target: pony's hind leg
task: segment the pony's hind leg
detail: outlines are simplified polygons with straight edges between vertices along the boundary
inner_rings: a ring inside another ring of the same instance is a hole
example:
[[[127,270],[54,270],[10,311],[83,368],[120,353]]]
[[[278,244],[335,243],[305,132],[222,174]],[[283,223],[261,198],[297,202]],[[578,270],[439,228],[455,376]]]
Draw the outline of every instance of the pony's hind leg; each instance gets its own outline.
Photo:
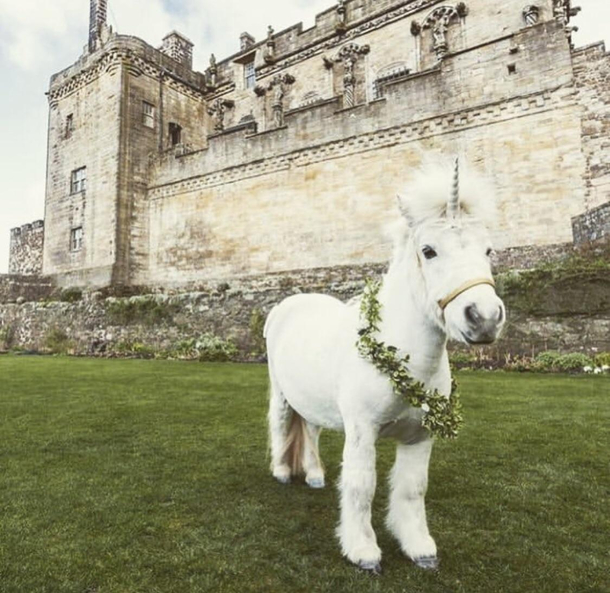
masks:
[[[321,428],[306,421],[305,426],[306,436],[303,457],[303,469],[305,473],[305,481],[311,488],[322,489],[325,485],[324,469],[319,454],[319,437],[321,432]]]
[[[271,377],[270,399],[268,416],[271,456],[271,467],[272,475],[281,483],[288,484],[291,479],[292,472],[290,460],[289,434],[295,413],[288,403],[278,387]]]

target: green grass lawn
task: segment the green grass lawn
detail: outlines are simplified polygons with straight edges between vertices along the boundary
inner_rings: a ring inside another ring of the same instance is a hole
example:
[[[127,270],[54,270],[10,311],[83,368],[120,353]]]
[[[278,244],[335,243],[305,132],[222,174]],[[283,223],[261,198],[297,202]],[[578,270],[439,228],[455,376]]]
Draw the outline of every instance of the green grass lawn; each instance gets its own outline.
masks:
[[[322,446],[330,487],[318,492],[299,484],[280,486],[269,476],[266,449],[266,367],[258,365],[220,365],[172,362],[0,357],[0,592],[150,593],[189,592],[457,592],[514,593],[608,591],[609,508],[610,382],[607,378],[480,373],[460,373],[466,424],[457,442],[437,443],[431,466],[427,505],[431,530],[439,548],[441,571],[426,574],[407,561],[382,525],[387,498],[386,478],[393,459],[393,443],[383,441],[378,448],[379,485],[375,502],[375,522],[384,557],[381,578],[362,573],[342,559],[333,531],[338,517],[337,483],[342,445],[341,434],[323,433]]]

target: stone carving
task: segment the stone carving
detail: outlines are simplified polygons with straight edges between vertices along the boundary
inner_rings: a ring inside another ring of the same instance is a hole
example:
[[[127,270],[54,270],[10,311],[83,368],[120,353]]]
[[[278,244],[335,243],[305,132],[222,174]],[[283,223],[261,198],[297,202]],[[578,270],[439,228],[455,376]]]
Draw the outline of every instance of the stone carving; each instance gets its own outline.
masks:
[[[359,59],[370,51],[370,45],[359,46],[353,42],[344,46],[339,52],[334,62],[342,63],[344,68],[343,75],[343,106],[347,108],[355,106],[356,98],[356,90],[357,80],[355,72],[355,67]],[[327,68],[332,67],[333,62],[325,58],[325,65]]]
[[[571,18],[575,16],[581,11],[581,7],[572,7],[572,0],[554,0],[553,5],[553,14],[555,19],[563,26],[567,36],[571,39],[571,33],[578,31],[578,27],[570,26],[569,23]]]
[[[447,38],[447,31],[449,27],[454,20],[466,18],[469,10],[463,1],[453,6],[441,6],[433,10],[426,18],[421,26],[415,21],[412,22],[411,31],[413,35],[419,35],[422,30],[431,30],[433,41],[433,48],[439,61],[443,60],[449,52],[449,48]]]
[[[233,100],[218,98],[208,107],[208,114],[213,117],[214,127],[214,133],[222,133],[225,129],[224,123],[226,110],[233,108],[235,104]]]
[[[347,27],[347,15],[346,0],[339,0],[336,11],[337,13],[337,21],[335,25],[335,30],[340,34],[346,31]]]
[[[214,88],[218,85],[218,75],[217,64],[216,59],[214,54],[212,53],[210,57],[210,61],[208,71],[208,82],[211,87]]]
[[[295,78],[291,75],[287,73],[282,75],[276,75],[266,87],[258,85],[254,88],[254,92],[260,97],[264,96],[269,92],[273,92],[271,106],[272,111],[273,127],[278,128],[284,126],[285,102],[284,100],[288,87],[295,82]]]
[[[527,5],[523,10],[523,16],[526,26],[533,26],[539,22],[540,12],[540,8],[536,5]]]
[[[412,0],[394,10],[389,10],[378,17],[365,22],[361,24],[356,24],[349,29],[345,31],[344,35],[334,35],[327,40],[315,46],[309,46],[302,50],[289,55],[289,57],[276,61],[273,65],[261,67],[261,74],[268,75],[293,65],[317,55],[322,51],[330,50],[345,42],[346,39],[355,39],[361,35],[378,29],[390,23],[395,22],[408,15],[413,14],[425,7],[432,6],[436,0]]]
[[[245,51],[249,49],[254,46],[255,42],[255,38],[247,32],[245,32],[240,35],[240,50]]]
[[[264,52],[263,57],[266,64],[273,64],[275,61],[275,40],[273,39],[274,31],[273,27],[269,25],[268,30],[266,45],[266,49]]]

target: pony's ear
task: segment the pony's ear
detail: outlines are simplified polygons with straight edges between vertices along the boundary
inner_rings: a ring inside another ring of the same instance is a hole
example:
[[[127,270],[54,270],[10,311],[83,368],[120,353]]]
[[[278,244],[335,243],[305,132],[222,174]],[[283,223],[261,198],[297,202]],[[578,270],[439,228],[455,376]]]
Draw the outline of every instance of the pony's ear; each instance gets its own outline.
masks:
[[[414,219],[409,210],[405,199],[401,195],[397,194],[396,196],[397,200],[397,205],[401,215],[406,221],[409,227],[413,227],[415,223]]]

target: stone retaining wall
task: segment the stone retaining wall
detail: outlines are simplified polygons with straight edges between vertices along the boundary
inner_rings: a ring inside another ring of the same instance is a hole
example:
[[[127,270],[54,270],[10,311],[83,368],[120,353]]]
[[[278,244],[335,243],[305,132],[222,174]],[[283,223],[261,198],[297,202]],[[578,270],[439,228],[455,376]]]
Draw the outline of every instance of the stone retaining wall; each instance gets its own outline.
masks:
[[[52,332],[65,332],[74,352],[82,354],[100,354],[114,350],[121,343],[142,344],[154,350],[169,349],[178,342],[210,332],[235,341],[246,358],[255,352],[262,320],[273,306],[287,296],[301,292],[323,292],[346,300],[362,291],[364,277],[378,275],[383,269],[380,265],[363,268],[313,270],[299,274],[268,276],[206,286],[193,287],[193,291],[173,294],[160,292],[128,297],[106,296],[100,292],[87,294],[78,302],[30,302],[0,305],[0,335],[10,336],[12,342],[3,346],[42,350]],[[507,305],[509,322],[503,339],[490,350],[500,357],[504,353],[530,354],[550,349],[569,351],[610,351],[610,271],[601,269],[557,276],[527,272],[520,276],[510,273],[498,276],[498,288]],[[252,321],[253,315],[258,318],[258,325]]]

